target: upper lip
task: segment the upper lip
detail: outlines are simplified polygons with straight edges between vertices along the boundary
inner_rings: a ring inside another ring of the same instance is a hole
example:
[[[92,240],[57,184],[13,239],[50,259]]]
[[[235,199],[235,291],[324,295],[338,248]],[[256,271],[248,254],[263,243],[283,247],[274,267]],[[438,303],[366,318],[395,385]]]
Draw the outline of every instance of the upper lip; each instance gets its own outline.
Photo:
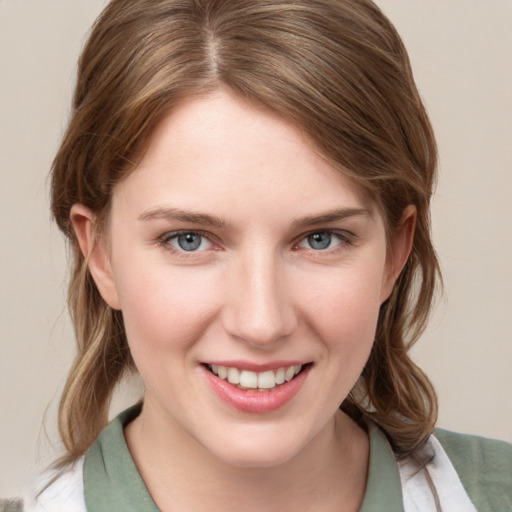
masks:
[[[298,365],[304,366],[311,361],[297,360],[282,360],[263,363],[257,363],[241,360],[209,360],[202,363],[205,365],[213,365],[236,368],[242,370],[247,370],[257,372],[262,372],[270,370],[276,370],[282,367],[288,367]]]

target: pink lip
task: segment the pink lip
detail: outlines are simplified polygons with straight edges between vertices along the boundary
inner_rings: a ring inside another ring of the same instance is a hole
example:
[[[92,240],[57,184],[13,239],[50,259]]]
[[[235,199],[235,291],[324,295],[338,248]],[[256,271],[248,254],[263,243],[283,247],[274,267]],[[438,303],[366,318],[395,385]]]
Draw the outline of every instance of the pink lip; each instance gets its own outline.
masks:
[[[240,411],[250,413],[265,413],[277,410],[289,402],[298,393],[305,381],[312,366],[308,365],[295,377],[291,380],[269,391],[250,391],[242,390],[221,379],[212,373],[204,365],[202,368],[208,383],[215,393],[224,401],[232,407]],[[234,364],[226,364],[225,361],[223,365],[250,369],[243,365],[241,367]],[[272,362],[272,369],[276,368]]]

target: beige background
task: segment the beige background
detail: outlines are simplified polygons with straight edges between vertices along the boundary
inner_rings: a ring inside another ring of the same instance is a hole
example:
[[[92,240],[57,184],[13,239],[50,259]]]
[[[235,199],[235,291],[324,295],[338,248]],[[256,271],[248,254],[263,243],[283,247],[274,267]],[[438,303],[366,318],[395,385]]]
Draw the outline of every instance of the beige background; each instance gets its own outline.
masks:
[[[431,114],[440,146],[441,176],[434,208],[434,233],[445,276],[446,291],[429,330],[414,350],[419,363],[427,370],[439,392],[441,404],[440,425],[452,429],[512,440],[512,143],[512,2],[508,0],[451,0],[432,2],[424,0],[379,0],[379,4],[394,21],[409,50],[419,87]],[[46,176],[66,120],[77,56],[87,30],[104,2],[99,0],[0,0],[0,187],[1,221],[0,313],[0,497],[19,494],[24,483],[32,478],[36,466],[49,462],[56,452],[55,412],[59,394],[74,348],[73,337],[64,305],[66,272],[64,242],[49,220]],[[131,401],[130,392],[122,392],[113,409],[117,410]],[[46,432],[42,427],[43,415],[47,409]]]

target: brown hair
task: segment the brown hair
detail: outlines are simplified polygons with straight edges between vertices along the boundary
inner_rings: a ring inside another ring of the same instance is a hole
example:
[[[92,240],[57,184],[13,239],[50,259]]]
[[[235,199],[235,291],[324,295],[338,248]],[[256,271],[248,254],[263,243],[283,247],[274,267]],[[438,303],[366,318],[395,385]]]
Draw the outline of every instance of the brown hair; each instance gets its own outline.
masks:
[[[60,432],[67,451],[64,462],[73,461],[89,447],[106,423],[112,390],[125,371],[134,368],[127,343],[121,312],[110,309],[101,297],[88,270],[70,223],[70,206],[82,202],[104,220],[114,187],[137,164],[159,119],[186,97],[205,94],[221,86],[277,112],[304,132],[325,159],[356,182],[380,206],[389,234],[398,225],[405,207],[415,204],[418,217],[412,253],[389,299],[382,305],[373,350],[358,382],[341,407],[351,414],[369,417],[385,430],[399,456],[410,454],[423,444],[435,425],[438,401],[428,379],[406,353],[422,332],[430,310],[440,269],[430,239],[429,204],[436,171],[436,148],[431,126],[415,85],[406,51],[395,29],[376,6],[368,0],[112,0],[98,19],[80,58],[71,119],[52,168],[52,213],[70,243],[72,267],[69,289],[69,304],[78,343],[78,352],[64,389],[59,412]]]

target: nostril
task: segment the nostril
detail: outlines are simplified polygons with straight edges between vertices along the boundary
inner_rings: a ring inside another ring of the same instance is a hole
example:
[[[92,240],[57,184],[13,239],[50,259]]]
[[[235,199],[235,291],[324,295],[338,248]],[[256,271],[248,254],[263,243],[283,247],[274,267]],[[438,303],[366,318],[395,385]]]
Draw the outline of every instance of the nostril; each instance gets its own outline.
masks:
[[[242,311],[239,309],[225,316],[224,327],[229,334],[251,345],[261,347],[269,346],[287,339],[293,333],[296,323],[293,315],[278,311],[273,312],[265,311]]]

